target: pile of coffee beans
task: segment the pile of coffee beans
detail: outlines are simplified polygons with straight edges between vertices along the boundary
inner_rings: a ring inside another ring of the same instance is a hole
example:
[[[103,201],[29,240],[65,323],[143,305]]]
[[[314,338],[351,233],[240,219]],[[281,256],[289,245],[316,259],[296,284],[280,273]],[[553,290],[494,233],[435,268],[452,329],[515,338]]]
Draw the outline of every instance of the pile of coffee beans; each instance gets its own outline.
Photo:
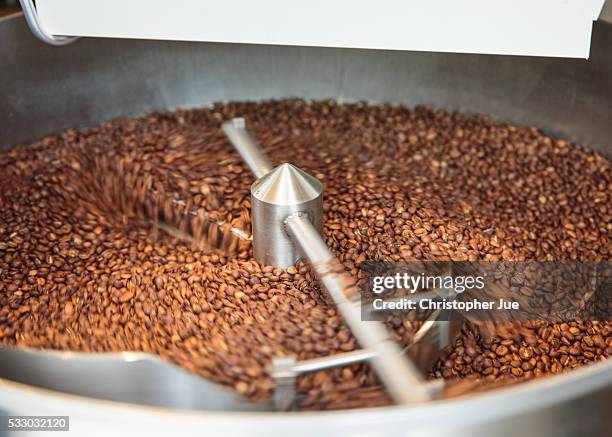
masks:
[[[154,353],[198,375],[233,388],[252,399],[268,399],[274,386],[266,370],[273,357],[292,355],[304,359],[353,350],[359,346],[305,264],[283,270],[255,263],[249,244],[232,254],[200,248],[164,232],[155,235],[150,224],[131,220],[130,193],[163,192],[249,234],[249,188],[253,178],[222,133],[219,125],[233,117],[242,116],[274,163],[292,162],[318,178],[325,187],[325,239],[348,272],[357,277],[364,261],[437,260],[555,260],[610,261],[612,221],[612,164],[606,157],[527,127],[518,127],[484,117],[422,108],[295,100],[220,104],[204,109],[153,114],[133,119],[121,118],[86,130],[71,130],[0,154],[0,345],[97,352],[133,350]],[[535,378],[606,359],[612,354],[612,321],[576,321],[569,323],[521,322],[519,328],[484,334],[477,326],[466,324],[454,348],[431,369],[431,377],[495,382]],[[385,404],[389,402],[366,363],[304,375],[297,384],[308,408],[336,408]],[[409,344],[418,325],[399,321],[388,325],[399,342]]]

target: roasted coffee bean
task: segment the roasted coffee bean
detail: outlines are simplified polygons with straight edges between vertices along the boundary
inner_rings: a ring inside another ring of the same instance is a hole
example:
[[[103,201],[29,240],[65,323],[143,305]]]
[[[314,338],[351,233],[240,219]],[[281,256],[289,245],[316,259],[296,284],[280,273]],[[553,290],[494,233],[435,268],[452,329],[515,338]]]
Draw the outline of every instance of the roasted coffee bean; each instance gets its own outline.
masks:
[[[250,233],[250,173],[220,130],[221,122],[242,115],[274,163],[293,162],[319,179],[325,187],[325,239],[343,267],[357,279],[364,277],[360,265],[367,261],[434,260],[555,260],[610,261],[612,174],[610,161],[601,155],[528,127],[518,127],[482,116],[399,106],[293,101],[218,104],[206,109],[158,113],[132,119],[120,118],[89,129],[71,130],[0,154],[0,344],[92,352],[131,350],[155,353],[203,377],[228,386],[253,399],[269,398],[274,385],[265,370],[274,357],[292,355],[300,360],[352,350],[358,346],[328,297],[320,290],[309,267],[301,263],[284,271],[255,263],[248,243],[213,252],[181,238],[185,232],[218,242],[230,226]],[[475,389],[484,379],[489,387],[536,378],[606,359],[612,352],[611,321],[576,321],[569,323],[517,322],[511,327],[465,325],[454,347],[431,370],[431,377],[466,381],[449,385],[447,396]],[[390,402],[366,363],[301,376],[297,388],[305,394],[304,409],[341,408],[384,405]],[[409,344],[419,323],[394,321],[387,325],[400,343]],[[169,222],[178,233],[168,234],[162,226]]]

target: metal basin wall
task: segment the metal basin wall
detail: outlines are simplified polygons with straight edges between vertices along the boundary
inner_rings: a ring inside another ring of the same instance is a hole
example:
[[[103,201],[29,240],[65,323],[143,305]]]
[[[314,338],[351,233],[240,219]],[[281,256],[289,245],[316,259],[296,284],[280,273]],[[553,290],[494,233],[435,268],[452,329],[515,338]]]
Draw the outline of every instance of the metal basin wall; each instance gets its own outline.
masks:
[[[591,61],[573,60],[338,49],[122,40],[86,39],[67,47],[49,47],[34,39],[20,16],[0,19],[0,151],[68,128],[90,126],[120,115],[138,115],[152,110],[204,106],[217,101],[254,100],[289,97],[312,99],[333,98],[337,100],[421,104],[486,114],[520,124],[535,125],[551,133],[575,139],[610,156],[612,148],[612,24],[597,23],[594,33]],[[484,394],[418,406],[318,413],[243,413],[190,411],[141,406],[69,395],[18,383],[6,373],[0,375],[0,413],[71,415],[71,429],[92,435],[108,435],[109,431],[154,435],[197,435],[206,431],[227,435],[250,433],[272,435],[336,435],[349,433],[375,435],[421,435],[490,436],[514,434],[545,436],[604,435],[612,425],[612,361],[568,373]]]

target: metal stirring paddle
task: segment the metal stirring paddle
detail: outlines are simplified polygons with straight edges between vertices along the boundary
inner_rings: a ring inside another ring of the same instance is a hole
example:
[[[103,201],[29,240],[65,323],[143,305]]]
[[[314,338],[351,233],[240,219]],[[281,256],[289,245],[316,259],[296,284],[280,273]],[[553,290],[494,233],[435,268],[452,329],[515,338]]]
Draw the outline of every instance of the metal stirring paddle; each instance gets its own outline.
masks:
[[[189,198],[183,199],[177,194],[164,192],[154,188],[152,175],[143,171],[141,165],[119,157],[96,156],[92,157],[84,154],[77,154],[71,170],[75,181],[81,186],[77,193],[81,198],[82,203],[94,214],[100,214],[126,224],[131,222],[151,224],[153,238],[157,239],[159,229],[181,240],[189,242],[196,249],[215,252],[228,256],[244,253],[250,247],[250,232],[218,217],[215,213],[215,204],[220,204],[222,199],[212,193],[208,194],[213,205],[210,211],[201,206],[196,206]]]
[[[271,165],[261,149],[247,130],[243,119],[234,119],[223,124],[222,128],[253,174],[261,177],[254,182],[251,188],[252,202],[253,240],[255,258],[262,263],[284,268],[294,264],[302,257],[308,261],[323,287],[327,291],[355,337],[361,346],[371,352],[369,361],[395,403],[404,404],[431,400],[431,395],[426,386],[423,375],[412,362],[403,355],[400,348],[380,322],[362,322],[360,304],[351,299],[354,290],[352,278],[345,272],[322,238],[322,199],[323,189],[319,181],[291,164],[283,164],[270,171]]]

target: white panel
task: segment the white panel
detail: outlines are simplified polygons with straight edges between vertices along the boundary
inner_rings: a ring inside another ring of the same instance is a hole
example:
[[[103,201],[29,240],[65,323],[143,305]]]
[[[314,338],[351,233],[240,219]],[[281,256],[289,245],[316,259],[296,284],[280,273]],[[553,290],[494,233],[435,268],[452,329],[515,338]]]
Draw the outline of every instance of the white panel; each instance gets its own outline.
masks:
[[[600,12],[604,0],[295,0],[37,0],[42,26],[51,34],[108,37],[207,41],[295,45],[369,48],[408,50],[577,57],[588,58],[592,21]]]

